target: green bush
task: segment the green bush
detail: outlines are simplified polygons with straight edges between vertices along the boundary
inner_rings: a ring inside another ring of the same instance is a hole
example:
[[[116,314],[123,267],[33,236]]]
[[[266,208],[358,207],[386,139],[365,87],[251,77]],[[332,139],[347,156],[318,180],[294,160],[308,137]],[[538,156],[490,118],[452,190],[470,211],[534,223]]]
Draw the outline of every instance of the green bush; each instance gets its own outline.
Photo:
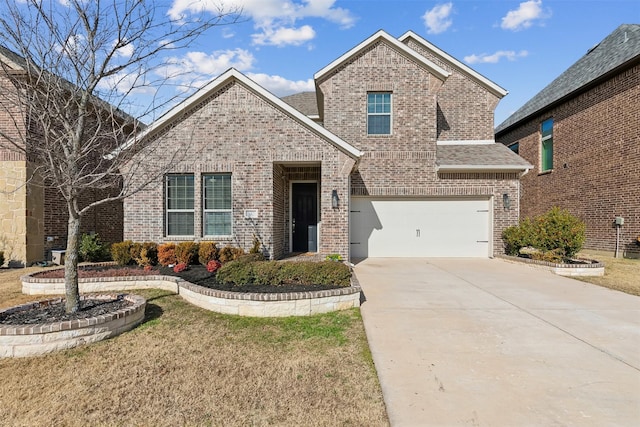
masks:
[[[574,216],[568,210],[555,207],[549,211],[532,219],[526,219],[518,226],[510,227],[504,230],[502,235],[505,246],[505,252],[510,255],[518,255],[521,248],[530,246],[542,251],[536,257],[564,260],[571,258],[582,249],[585,240],[586,224]]]
[[[130,251],[133,241],[127,240],[125,241],[112,244],[110,249],[112,258],[117,264],[122,266],[129,265],[132,261],[131,253]]]
[[[182,263],[190,266],[198,253],[198,244],[195,242],[182,242],[177,244],[175,250],[175,256],[178,263]]]
[[[218,270],[216,278],[219,282],[229,285],[267,285],[274,286],[295,284],[310,285],[326,285],[349,286],[351,273],[348,267],[342,263],[332,262],[292,262],[260,261],[253,258],[254,254],[241,257],[237,260],[225,264]]]
[[[198,258],[199,262],[203,265],[207,265],[211,260],[218,260],[218,250],[216,242],[208,241],[200,242],[198,252]]]
[[[109,246],[101,241],[98,234],[82,234],[79,247],[79,255],[83,261],[94,262],[108,261],[110,259],[109,255]]]
[[[261,252],[261,243],[258,237],[254,236],[251,249],[249,251],[250,254],[259,253]]]

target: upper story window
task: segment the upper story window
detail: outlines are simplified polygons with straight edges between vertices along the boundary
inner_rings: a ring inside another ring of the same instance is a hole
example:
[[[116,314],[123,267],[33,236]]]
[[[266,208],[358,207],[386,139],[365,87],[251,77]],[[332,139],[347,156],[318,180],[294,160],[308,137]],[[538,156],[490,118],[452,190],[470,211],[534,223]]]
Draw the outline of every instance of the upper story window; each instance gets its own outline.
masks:
[[[391,135],[391,93],[385,92],[378,92],[376,93],[367,93],[367,134],[372,135]]]
[[[166,209],[166,232],[167,236],[194,236],[194,176],[190,174],[172,174],[166,176],[166,199],[165,203]]]
[[[553,119],[548,119],[543,121],[541,125],[541,172],[549,171],[553,169]]]
[[[508,146],[508,148],[512,150],[514,153],[519,154],[519,143],[517,142]]]
[[[231,173],[223,173],[219,174],[211,174],[203,175],[203,232],[204,236],[228,236],[232,235],[232,206],[231,177]]]

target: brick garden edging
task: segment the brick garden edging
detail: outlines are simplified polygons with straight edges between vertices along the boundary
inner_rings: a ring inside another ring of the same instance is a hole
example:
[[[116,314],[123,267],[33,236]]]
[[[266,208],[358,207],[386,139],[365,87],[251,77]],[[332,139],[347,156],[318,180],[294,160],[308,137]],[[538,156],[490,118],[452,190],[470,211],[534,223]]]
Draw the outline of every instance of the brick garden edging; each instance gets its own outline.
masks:
[[[558,264],[550,262],[506,255],[499,255],[496,257],[509,262],[529,264],[532,267],[546,270],[562,276],[604,276],[605,267],[602,262],[597,262],[589,264]]]
[[[84,344],[100,341],[120,334],[133,328],[144,319],[146,305],[146,301],[143,297],[136,295],[125,295],[124,298],[134,304],[108,314],[83,319],[30,325],[0,325],[0,358],[36,356],[59,350],[72,348]],[[52,299],[24,304],[6,309],[0,311],[0,313],[14,312],[39,306],[43,303],[52,303],[61,302],[63,298]],[[113,299],[117,295],[82,295],[80,299]]]
[[[219,313],[258,317],[272,317],[305,316],[346,309],[360,306],[360,295],[361,289],[354,274],[351,279],[351,286],[321,291],[277,293],[251,293],[223,291],[202,287],[172,276],[152,275],[150,276],[140,276],[79,279],[80,292],[128,291],[134,289],[144,289],[153,288],[167,290],[177,293],[185,300],[199,307]],[[42,294],[64,294],[64,279],[50,279],[38,278],[27,275],[22,277],[22,292],[29,295]]]

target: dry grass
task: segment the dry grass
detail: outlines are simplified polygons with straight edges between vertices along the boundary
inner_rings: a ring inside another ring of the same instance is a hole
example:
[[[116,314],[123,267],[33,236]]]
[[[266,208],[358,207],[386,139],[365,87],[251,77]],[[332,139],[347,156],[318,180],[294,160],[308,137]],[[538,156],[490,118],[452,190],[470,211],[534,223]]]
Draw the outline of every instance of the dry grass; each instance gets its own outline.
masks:
[[[601,252],[587,251],[583,251],[578,256],[598,260],[605,263],[605,275],[601,277],[574,277],[577,279],[594,284],[634,295],[640,296],[640,259],[616,258]]]
[[[138,291],[148,299],[146,319],[141,326],[116,338],[87,346],[35,358],[0,359],[0,425],[100,425],[145,425],[163,426],[186,425],[235,426],[384,426],[388,424],[379,384],[368,348],[359,309],[306,318],[262,319],[220,315],[197,308],[162,290]],[[0,274],[0,308],[35,299],[19,293],[18,277],[26,271],[2,270]]]

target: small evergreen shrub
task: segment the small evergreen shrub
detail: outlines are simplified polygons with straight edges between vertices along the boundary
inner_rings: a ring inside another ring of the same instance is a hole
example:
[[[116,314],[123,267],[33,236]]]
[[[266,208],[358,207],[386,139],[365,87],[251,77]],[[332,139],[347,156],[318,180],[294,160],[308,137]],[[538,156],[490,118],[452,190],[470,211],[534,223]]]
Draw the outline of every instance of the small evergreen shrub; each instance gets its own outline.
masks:
[[[216,242],[208,241],[203,241],[205,242],[200,242],[198,252],[198,259],[201,265],[208,265],[209,262],[213,260],[218,260],[218,250]]]
[[[521,248],[529,246],[538,249],[541,253],[531,254],[532,257],[558,260],[562,261],[573,257],[581,250],[586,238],[586,228],[585,223],[571,214],[568,210],[555,207],[547,212],[532,219],[526,219],[518,226],[509,227],[503,231],[502,237],[505,244],[505,252],[509,255],[519,255]]]
[[[229,246],[226,246],[219,250],[219,255],[218,260],[223,263],[223,264],[237,259],[245,254],[243,249]]]
[[[82,234],[79,247],[79,255],[83,261],[94,262],[109,261],[109,249],[108,245],[102,242],[97,234]]]
[[[140,265],[141,256],[141,252],[143,247],[143,244],[138,242],[133,242],[130,247],[130,252],[131,258],[136,264]]]
[[[171,264],[177,264],[175,252],[176,248],[176,243],[165,243],[158,245],[158,263],[163,266],[167,266]]]
[[[158,251],[157,244],[153,242],[143,242],[141,251],[139,259],[136,259],[137,264],[144,267],[156,265],[158,264]]]
[[[195,258],[198,253],[198,244],[194,242],[182,242],[177,244],[175,250],[175,255],[177,263],[183,263],[189,266]]]
[[[132,261],[130,249],[133,242],[129,240],[112,244],[110,249],[112,258],[118,265],[123,266],[129,265]]]
[[[250,254],[259,253],[261,252],[261,243],[257,236],[254,236],[251,249],[249,251]]]

